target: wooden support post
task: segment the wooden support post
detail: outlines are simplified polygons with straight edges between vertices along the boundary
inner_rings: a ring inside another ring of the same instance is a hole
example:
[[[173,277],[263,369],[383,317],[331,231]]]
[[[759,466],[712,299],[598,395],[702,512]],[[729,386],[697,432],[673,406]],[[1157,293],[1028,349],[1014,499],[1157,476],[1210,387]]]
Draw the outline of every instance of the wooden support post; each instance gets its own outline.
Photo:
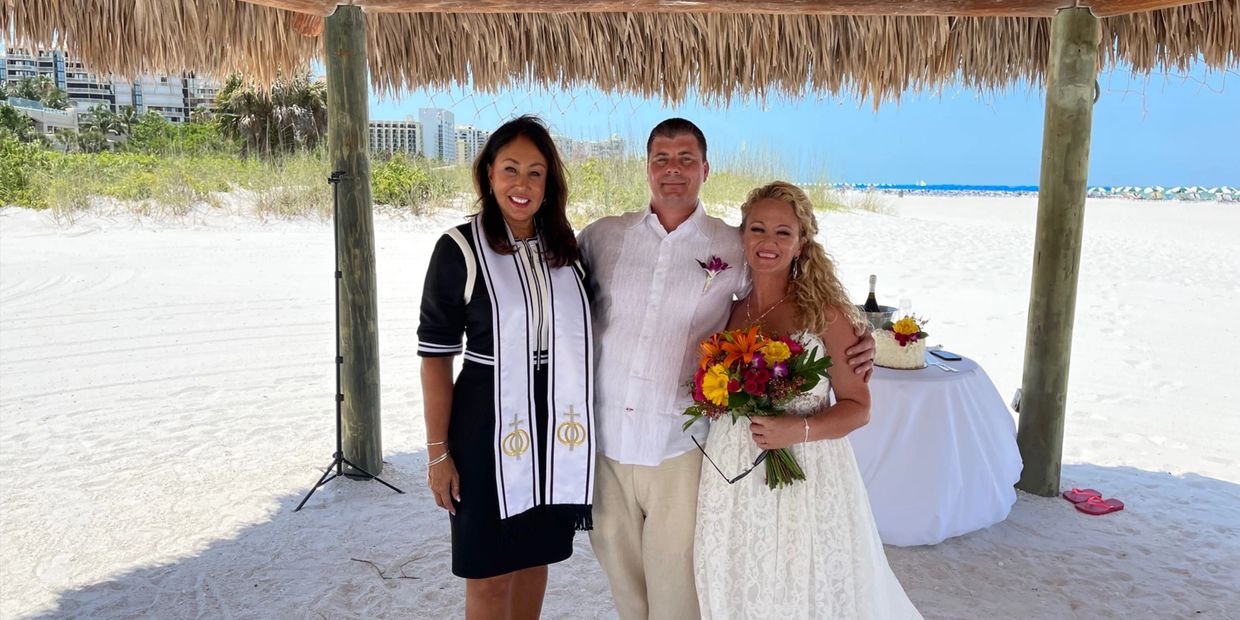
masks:
[[[1042,496],[1053,496],[1059,492],[1065,410],[1083,225],[1092,119],[1098,63],[1100,32],[1098,19],[1085,7],[1059,10],[1052,23],[1034,258],[1017,441],[1025,465],[1017,488]]]
[[[325,20],[324,48],[327,82],[328,108],[328,148],[333,171],[343,171],[345,175],[339,185],[339,264],[342,273],[339,324],[343,360],[342,391],[344,396],[342,420],[343,452],[345,457],[371,474],[379,475],[382,469],[379,362],[374,237],[368,153],[368,70],[364,14],[359,6],[341,6]]]

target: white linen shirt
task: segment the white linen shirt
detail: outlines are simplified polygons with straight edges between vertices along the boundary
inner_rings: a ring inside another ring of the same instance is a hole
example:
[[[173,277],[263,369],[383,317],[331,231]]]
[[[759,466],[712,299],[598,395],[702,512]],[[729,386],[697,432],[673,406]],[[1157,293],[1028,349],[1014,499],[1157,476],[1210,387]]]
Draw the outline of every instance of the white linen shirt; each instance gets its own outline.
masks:
[[[700,202],[691,217],[669,234],[650,209],[601,219],[583,229],[578,240],[593,293],[596,371],[595,421],[599,452],[620,463],[651,466],[695,448],[690,434],[704,443],[708,427],[703,422],[682,433],[683,411],[693,403],[687,384],[696,371],[700,354],[698,343],[726,325],[734,298],[748,291],[749,281],[738,229],[705,213]],[[717,256],[731,266],[714,277],[707,288],[707,274],[697,261],[708,262]]]

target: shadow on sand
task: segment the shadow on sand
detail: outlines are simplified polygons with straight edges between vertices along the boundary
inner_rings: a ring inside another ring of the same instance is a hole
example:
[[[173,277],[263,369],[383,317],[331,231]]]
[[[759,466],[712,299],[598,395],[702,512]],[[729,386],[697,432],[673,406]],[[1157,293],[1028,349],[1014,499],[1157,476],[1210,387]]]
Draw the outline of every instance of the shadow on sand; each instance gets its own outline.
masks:
[[[403,453],[388,457],[380,477],[406,492],[401,495],[376,482],[339,478],[318,489],[299,513],[293,511],[318,476],[307,469],[305,489],[279,498],[269,520],[243,528],[231,538],[216,540],[195,554],[168,563],[129,570],[103,582],[61,593],[54,607],[36,618],[443,618],[458,618],[464,615],[463,582],[451,575],[448,518],[433,502],[425,488],[425,453]],[[552,569],[546,602],[570,609],[573,618],[614,618],[610,596],[600,572],[591,584],[572,580],[582,566],[594,573],[597,563],[589,549],[588,536],[578,535],[574,557]]]
[[[931,547],[887,548],[894,570],[927,618],[959,616],[939,612],[962,595],[971,599],[972,617],[1165,617],[1230,618],[1237,608],[1237,559],[1240,555],[1240,485],[1193,474],[1178,476],[1123,467],[1065,466],[1063,486],[1090,486],[1127,502],[1126,510],[1100,518],[1079,514],[1066,500],[1021,494],[1008,521]],[[283,497],[270,519],[212,543],[194,555],[163,564],[132,569],[100,583],[61,593],[55,607],[38,618],[382,618],[457,618],[463,616],[463,583],[450,575],[448,522],[424,489],[424,453],[392,455],[381,476],[407,493],[400,496],[378,483],[337,479],[317,491],[301,512],[292,512],[305,491]],[[610,593],[584,536],[579,536],[574,558],[552,568],[544,618],[615,618]],[[307,470],[307,486],[316,479]]]

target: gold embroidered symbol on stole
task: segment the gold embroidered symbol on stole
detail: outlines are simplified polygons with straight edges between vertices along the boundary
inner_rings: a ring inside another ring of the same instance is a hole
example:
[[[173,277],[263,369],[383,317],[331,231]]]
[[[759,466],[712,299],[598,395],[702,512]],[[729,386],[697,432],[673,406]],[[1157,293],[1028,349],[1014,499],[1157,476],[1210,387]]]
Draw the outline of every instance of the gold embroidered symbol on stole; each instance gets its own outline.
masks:
[[[580,414],[574,411],[574,408],[570,405],[566,414],[569,419],[559,425],[556,432],[556,437],[559,443],[568,447],[570,451],[586,442],[587,434],[585,426],[575,420]]]
[[[518,458],[524,454],[530,447],[530,437],[528,433],[520,427],[525,422],[519,418],[517,413],[514,413],[513,420],[510,425],[513,430],[505,435],[501,445],[503,453],[507,456]]]

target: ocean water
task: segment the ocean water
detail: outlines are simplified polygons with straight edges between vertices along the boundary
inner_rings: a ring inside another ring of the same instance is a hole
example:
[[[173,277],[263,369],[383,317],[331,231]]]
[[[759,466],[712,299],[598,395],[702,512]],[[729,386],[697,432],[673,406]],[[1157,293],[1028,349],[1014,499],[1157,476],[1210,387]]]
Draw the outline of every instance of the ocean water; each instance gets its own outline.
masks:
[[[883,191],[913,191],[936,192],[965,192],[972,193],[977,192],[994,193],[1037,193],[1038,187],[1034,185],[986,185],[944,184],[927,185],[917,184],[877,184],[873,185],[851,184],[839,184],[840,187],[852,189],[871,189]]]
[[[1196,186],[1164,188],[1159,186],[1147,187],[1121,186],[1089,186],[1086,194],[1092,198],[1102,198],[1115,197],[1132,199],[1240,202],[1240,189],[1233,187],[1216,187],[1208,188]],[[1036,194],[1039,188],[1034,185],[931,184],[910,183],[906,184],[884,184],[838,183],[831,186],[838,190],[875,191],[887,193],[999,195]]]

